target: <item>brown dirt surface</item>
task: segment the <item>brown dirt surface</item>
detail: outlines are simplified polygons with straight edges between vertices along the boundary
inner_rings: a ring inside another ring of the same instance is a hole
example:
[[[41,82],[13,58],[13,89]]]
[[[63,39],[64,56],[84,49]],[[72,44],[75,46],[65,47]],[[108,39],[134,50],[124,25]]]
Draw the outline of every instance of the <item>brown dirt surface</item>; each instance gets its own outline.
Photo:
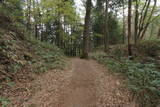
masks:
[[[17,97],[10,97],[10,99],[15,107],[137,107],[136,103],[132,100],[132,96],[130,92],[124,87],[124,81],[125,79],[117,74],[114,74],[106,70],[103,66],[92,60],[85,60],[77,58],[73,58],[70,62],[71,62],[70,70],[60,71],[49,71],[44,74],[38,76],[35,80],[30,83],[28,88],[20,89],[21,91],[26,90],[28,90],[25,92],[29,92],[28,98],[22,101],[21,102],[22,98]],[[17,100],[12,100],[15,99]]]

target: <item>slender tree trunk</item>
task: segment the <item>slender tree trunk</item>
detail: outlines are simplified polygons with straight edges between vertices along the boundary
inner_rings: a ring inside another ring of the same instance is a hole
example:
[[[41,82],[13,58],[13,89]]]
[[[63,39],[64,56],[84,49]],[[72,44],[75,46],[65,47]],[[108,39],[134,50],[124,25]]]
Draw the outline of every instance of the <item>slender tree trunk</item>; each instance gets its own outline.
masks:
[[[106,0],[106,4],[105,15],[105,25],[104,29],[105,27],[104,32],[104,47],[105,47],[104,51],[107,52],[109,49],[109,35],[108,22],[108,15],[110,14],[108,14],[109,0]]]
[[[38,0],[35,0],[34,2],[37,6],[37,12],[35,16],[35,34],[37,39],[40,39],[41,35],[40,36],[41,26],[41,17],[40,8]]]
[[[144,25],[143,30],[140,36],[140,40],[142,40],[145,35],[146,32],[148,27],[153,20],[152,17],[154,13],[155,7],[156,9],[157,0],[154,0],[154,4],[151,11],[150,16],[147,17],[149,17],[147,21],[146,25]],[[150,8],[148,7],[147,7],[148,9]],[[148,10],[147,9],[147,11],[148,11]],[[145,20],[144,21],[145,23]],[[151,20],[152,20],[152,21],[151,22]]]
[[[37,40],[38,38],[38,33],[39,35],[38,31],[38,27],[36,23],[35,26],[35,36]]]
[[[0,0],[0,3],[4,3],[4,0]]]
[[[153,34],[153,29],[154,31],[153,27],[154,23],[152,23],[150,29],[150,38],[151,38]]]
[[[128,55],[131,56],[132,56],[132,52],[131,43],[131,19],[132,5],[132,0],[129,0],[128,5]]]
[[[90,24],[91,16],[90,18],[91,12],[92,1],[91,0],[87,0],[86,3],[86,11],[85,22],[83,36],[83,52],[82,57],[84,58],[88,58],[89,48],[89,43],[90,29]]]
[[[28,10],[27,17],[27,28],[30,29],[31,29],[31,0],[27,0],[27,6]]]
[[[151,1],[153,0],[146,0],[145,3],[145,5],[144,5],[140,15],[139,26],[138,35],[137,36],[138,40],[142,40],[145,35],[146,32],[148,27],[152,21],[158,17],[157,15],[156,17],[152,19],[152,17],[154,13],[155,7],[156,9],[157,0],[154,0],[154,2]],[[154,3],[152,7],[150,9],[150,6],[153,2]],[[149,10],[151,10],[149,14],[148,15]]]
[[[125,26],[125,11],[124,4],[124,0],[123,1],[123,44],[125,44],[126,31]]]
[[[38,20],[37,22],[38,18],[37,15],[38,17],[37,13],[37,11],[35,15],[34,13],[34,30],[36,39],[38,39]],[[33,0],[33,6],[35,10],[36,8],[36,1]]]
[[[134,27],[135,34],[134,32],[135,36],[134,34],[134,40],[135,44],[137,44],[137,40],[138,30],[138,20],[139,14],[138,9],[139,7],[138,0],[136,0],[135,11],[135,24],[134,25],[135,29]]]
[[[159,27],[157,38],[160,39],[160,29]]]
[[[60,36],[61,31],[61,27],[60,18],[59,20],[58,18],[57,23],[56,36],[56,44],[59,48],[60,47],[60,43],[61,37],[60,38],[61,34]]]

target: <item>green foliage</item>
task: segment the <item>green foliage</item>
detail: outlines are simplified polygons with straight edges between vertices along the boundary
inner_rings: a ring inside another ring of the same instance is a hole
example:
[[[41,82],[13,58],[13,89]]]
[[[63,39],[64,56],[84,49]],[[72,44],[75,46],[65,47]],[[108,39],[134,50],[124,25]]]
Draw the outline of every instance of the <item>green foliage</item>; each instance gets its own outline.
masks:
[[[10,101],[11,100],[5,99],[7,98],[0,97],[0,105],[2,105],[2,107],[8,107],[8,106],[12,107]]]
[[[93,19],[92,27],[93,25],[93,31],[94,45],[97,47],[102,45],[103,43],[104,29],[105,31],[104,26],[105,18],[104,11],[103,2],[105,1],[97,1],[96,8],[93,9],[93,16],[92,21]],[[115,14],[114,12],[113,14],[112,10],[110,13],[109,11],[109,22],[108,20],[109,24],[108,22],[109,26],[108,24],[109,36],[109,40],[110,44],[114,44],[121,43],[122,41],[122,26],[119,20]]]
[[[115,44],[122,43],[122,33],[123,29],[122,31],[122,25],[116,16],[112,13],[110,13],[109,22],[109,30],[110,40],[110,44]]]
[[[0,13],[2,13],[2,14],[7,16],[11,18],[13,21],[13,22],[16,21],[22,21],[23,15],[22,9],[23,3],[21,0],[6,0],[4,5],[1,5],[0,3]]]
[[[39,42],[41,41],[34,39],[36,38],[30,38],[28,41],[30,42],[33,48],[32,51],[33,49],[33,55],[36,55],[37,57],[31,60],[29,63],[33,68],[33,72],[38,73],[46,72],[47,71],[51,69],[64,69],[66,66],[65,62],[65,58],[61,50],[54,45],[51,44],[46,42]]]
[[[113,71],[124,74],[129,80],[129,88],[133,91],[134,95],[138,98],[138,101],[140,101],[140,106],[147,107],[156,107],[154,106],[158,105],[158,101],[160,98],[160,73],[156,68],[154,64],[144,64],[136,62],[123,59],[121,60],[115,59],[109,56],[104,53],[95,53],[90,56],[99,62],[103,64],[108,68]]]
[[[11,79],[7,77],[6,80],[7,84],[9,87],[13,87],[15,84]]]
[[[110,53],[111,54],[119,60],[121,60],[124,55],[125,57],[126,52],[125,54],[124,46],[119,45],[118,47],[118,45],[114,47],[113,48]]]
[[[3,37],[1,38],[0,36],[0,45],[1,43],[0,50],[0,59],[3,60],[1,63],[4,67],[1,69],[8,73],[13,74],[15,74],[23,69],[21,68],[29,65],[27,64],[31,65],[31,71],[38,73],[47,71],[51,69],[62,69],[66,66],[65,63],[65,59],[62,51],[54,45],[51,44],[46,42],[42,42],[34,38],[33,37],[30,32],[25,32],[25,36],[23,38],[26,40],[19,40],[17,33],[13,32],[8,32],[10,33],[3,32],[3,30],[0,30],[1,33]]]
[[[17,62],[13,62],[15,63],[11,63],[9,67],[8,66],[8,71],[14,73],[15,73],[21,69],[22,68],[22,64]]]
[[[6,67],[6,70],[11,73],[16,73],[22,66],[23,65],[19,59],[19,56],[17,54],[17,48],[16,50],[17,43],[16,45],[17,41],[15,40],[5,40],[8,39],[13,38],[11,35],[11,37],[8,35],[4,35],[6,36],[2,38],[4,39],[0,39],[0,45],[1,43],[0,50],[0,55],[3,60],[4,65],[5,64],[7,64],[10,66]]]
[[[43,10],[42,11],[44,12],[43,16],[42,20],[43,18],[43,22],[47,22],[51,20],[56,20],[57,18],[59,19],[63,16],[64,16],[68,19],[67,20],[71,22],[71,21],[76,20],[77,20],[78,16],[77,14],[76,16],[76,12],[74,7],[73,6],[73,1],[65,1],[65,2],[62,0],[53,0],[55,1],[49,0],[41,0],[40,7],[41,5]]]

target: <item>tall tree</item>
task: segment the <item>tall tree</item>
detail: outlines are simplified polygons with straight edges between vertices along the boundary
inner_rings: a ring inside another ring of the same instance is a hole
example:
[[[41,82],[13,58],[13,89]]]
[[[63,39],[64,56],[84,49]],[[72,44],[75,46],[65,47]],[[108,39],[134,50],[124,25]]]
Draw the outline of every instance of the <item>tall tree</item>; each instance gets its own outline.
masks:
[[[27,0],[27,28],[30,29],[31,29],[31,7],[32,3],[31,5],[31,0]]]
[[[97,0],[95,7],[94,9],[93,7],[92,17],[92,21],[93,19],[92,24],[93,34],[94,34],[93,38],[94,42],[94,46],[96,47],[100,46],[104,44],[104,37],[103,39],[104,32],[102,32],[102,29],[104,29],[104,25],[103,27],[104,23],[104,7],[103,3],[104,5],[104,0]]]
[[[132,0],[129,0],[128,3],[128,55],[131,56],[132,56],[131,42],[131,21],[132,7]]]
[[[83,39],[83,50],[82,57],[84,58],[88,58],[89,48],[89,44],[90,40],[89,42],[90,32],[90,25],[91,15],[92,1],[91,0],[87,0],[86,3],[86,9],[85,22],[84,26]]]
[[[157,36],[158,39],[160,39],[160,28],[159,28]]]
[[[105,25],[104,29],[105,27],[104,32],[104,43],[105,51],[106,53],[109,49],[109,30],[108,26],[109,20],[108,21],[109,17],[108,11],[109,5],[109,0],[106,0],[106,5],[105,9],[106,7],[105,12]]]
[[[135,32],[134,35],[134,40],[135,44],[137,44],[137,40],[138,28],[138,23],[139,11],[138,12],[139,6],[139,0],[135,0],[135,4],[136,2],[135,7],[135,18],[134,31]]]
[[[148,28],[151,23],[160,16],[160,15],[157,11],[156,13],[156,9],[158,11],[156,7],[157,3],[157,0],[146,0],[144,1],[136,0],[136,4],[135,9],[136,14],[134,15],[136,15],[135,20],[135,44],[138,40],[139,41],[143,39]]]
[[[123,7],[122,5],[123,9],[123,39],[122,37],[123,41],[123,44],[125,44],[126,32],[125,17],[125,0],[122,0],[122,3]]]

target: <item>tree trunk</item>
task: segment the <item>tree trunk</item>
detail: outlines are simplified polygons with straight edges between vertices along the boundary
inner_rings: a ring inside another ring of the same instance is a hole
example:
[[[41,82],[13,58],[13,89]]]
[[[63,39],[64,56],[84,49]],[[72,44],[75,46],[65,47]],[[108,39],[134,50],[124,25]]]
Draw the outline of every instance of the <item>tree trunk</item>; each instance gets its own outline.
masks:
[[[108,12],[109,0],[106,0],[106,4],[105,15],[105,25],[104,29],[105,27],[104,32],[104,44],[105,50],[103,51],[107,52],[109,49],[109,36],[108,23],[108,14],[109,16]]]
[[[91,8],[92,4],[91,0],[87,0],[86,3],[86,11],[85,22],[83,36],[83,50],[82,57],[84,58],[88,58],[89,48],[89,42],[90,30],[89,26],[90,28],[90,24],[91,16],[90,18],[91,12]]]
[[[40,39],[41,37],[41,32],[40,34],[41,30],[41,17],[40,6],[38,0],[35,0],[34,2],[37,6],[37,12],[35,16],[36,20],[35,18],[35,24],[36,22],[35,27],[36,33],[35,34],[37,39]]]
[[[125,26],[125,11],[124,4],[125,6],[124,1],[125,0],[121,1],[123,2],[123,44],[125,44],[126,31]]]
[[[57,24],[56,29],[56,44],[59,48],[60,46],[61,36],[60,38],[61,34],[60,36],[61,30],[61,26],[60,19],[58,19],[56,23]]]
[[[154,26],[153,22],[151,25],[150,32],[150,39],[152,37],[153,33],[153,24]]]
[[[28,10],[27,17],[27,27],[30,31],[31,27],[31,0],[27,0],[27,6]]]
[[[38,16],[37,12],[35,15],[34,13],[34,30],[36,39],[38,39],[38,31],[39,33],[38,28],[38,20],[37,22],[38,18],[37,16]],[[33,0],[33,6],[35,10],[36,8],[36,1]]]
[[[4,3],[4,0],[0,0],[0,3]]]
[[[160,29],[159,27],[157,38],[160,39]]]
[[[131,41],[131,19],[132,5],[132,0],[129,0],[128,5],[128,54],[130,58],[132,55]]]
[[[136,28],[134,28],[135,34],[134,32],[135,36],[134,34],[134,40],[135,44],[137,44],[137,40],[138,30],[138,20],[139,14],[138,9],[139,7],[138,0],[136,0],[135,11],[135,23],[134,27]]]
[[[38,33],[39,35],[38,31],[38,27],[36,23],[35,26],[35,36],[37,40],[38,38]]]
[[[157,0],[154,0],[154,2],[151,1],[153,0],[146,0],[145,3],[145,5],[144,5],[142,10],[141,11],[139,22],[138,28],[138,32],[137,36],[138,40],[142,40],[145,35],[146,32],[148,27],[152,21],[158,17],[160,15],[158,15],[154,18],[152,20],[152,17],[154,13],[155,7],[156,9]],[[150,9],[150,5],[153,3],[153,5]],[[149,11],[150,10],[150,13],[148,13]]]

